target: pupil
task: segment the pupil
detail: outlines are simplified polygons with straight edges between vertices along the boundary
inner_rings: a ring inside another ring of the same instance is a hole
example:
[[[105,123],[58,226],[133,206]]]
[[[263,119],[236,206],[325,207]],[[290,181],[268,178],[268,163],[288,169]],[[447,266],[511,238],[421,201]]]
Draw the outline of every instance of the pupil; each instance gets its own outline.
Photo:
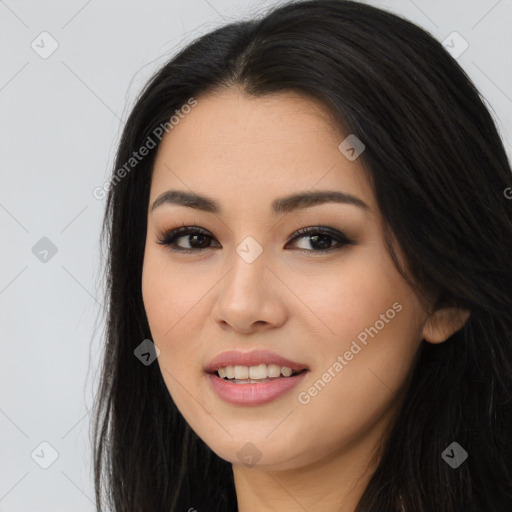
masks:
[[[319,245],[321,249],[328,248],[330,247],[330,244],[326,242],[326,238],[328,242],[328,239],[331,237],[328,235],[315,235],[311,237],[311,242],[313,247],[316,245],[314,244],[319,242],[318,241],[319,237],[324,242],[319,244]]]
[[[195,234],[193,235],[189,235],[193,238],[191,239],[189,239],[190,245],[193,247],[195,247],[194,243],[192,243],[192,241],[193,239],[199,237],[203,237],[201,238],[206,239],[206,235],[199,234]],[[201,246],[202,244],[200,243],[199,245]],[[206,240],[203,240],[203,241],[204,242]]]

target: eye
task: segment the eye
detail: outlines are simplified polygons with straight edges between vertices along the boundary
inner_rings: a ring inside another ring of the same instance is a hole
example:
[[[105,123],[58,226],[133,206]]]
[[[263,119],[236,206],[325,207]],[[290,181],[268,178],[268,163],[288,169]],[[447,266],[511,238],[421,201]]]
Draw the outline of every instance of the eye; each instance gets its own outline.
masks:
[[[159,237],[158,244],[166,246],[171,250],[175,252],[181,252],[186,253],[199,252],[209,247],[204,247],[205,242],[209,239],[213,239],[206,230],[193,226],[184,226],[170,230],[161,237]],[[176,245],[176,241],[182,238],[187,239],[188,237],[189,248],[183,248]]]
[[[205,250],[209,248],[209,242],[216,239],[205,230],[196,226],[183,226],[169,231],[159,238],[157,243],[168,247],[171,251],[185,253],[197,253]],[[300,229],[294,233],[289,243],[302,239],[307,239],[306,243],[313,247],[312,250],[300,248],[301,252],[310,253],[325,253],[340,249],[345,245],[354,244],[353,240],[349,239],[345,234],[335,229],[321,226],[314,226]],[[184,239],[188,243],[189,247],[180,247],[177,243],[179,239]]]
[[[332,228],[320,226],[316,226],[312,227],[302,228],[295,232],[290,242],[302,239],[306,239],[306,243],[314,247],[313,250],[303,249],[299,249],[303,252],[312,253],[325,253],[340,249],[344,246],[354,244],[354,241],[347,237],[344,233]],[[334,240],[334,245],[331,244]]]

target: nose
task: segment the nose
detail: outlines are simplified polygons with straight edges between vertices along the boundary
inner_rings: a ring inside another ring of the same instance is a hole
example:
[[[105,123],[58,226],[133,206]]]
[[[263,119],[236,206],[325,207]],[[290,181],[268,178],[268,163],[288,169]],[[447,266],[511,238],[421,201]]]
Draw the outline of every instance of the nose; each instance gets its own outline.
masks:
[[[213,319],[223,330],[232,330],[244,334],[278,327],[285,322],[287,314],[285,304],[286,296],[285,288],[275,276],[273,271],[268,267],[268,260],[264,250],[254,261],[246,260],[236,252],[232,260],[232,266],[216,288],[215,303],[212,312]]]

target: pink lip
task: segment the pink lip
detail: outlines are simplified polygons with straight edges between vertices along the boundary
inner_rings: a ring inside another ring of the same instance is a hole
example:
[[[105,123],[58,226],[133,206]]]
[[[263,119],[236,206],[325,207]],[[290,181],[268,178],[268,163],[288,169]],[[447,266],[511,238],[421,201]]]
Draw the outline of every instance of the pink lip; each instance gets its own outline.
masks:
[[[244,352],[234,350],[224,352],[213,358],[213,360],[205,367],[205,371],[210,374],[215,373],[218,369],[222,367],[239,365],[244,366],[256,366],[262,364],[275,364],[281,366],[288,367],[295,371],[300,371],[304,369],[309,370],[308,366],[302,363],[289,360],[273,352],[265,350],[256,350],[249,352]],[[249,383],[243,386],[251,386]],[[254,384],[260,387],[261,384]]]
[[[282,377],[270,381],[259,383],[237,384],[233,382],[229,382],[212,373],[207,376],[211,385],[218,396],[226,402],[236,405],[254,406],[264,404],[276,399],[292,389],[299,384],[308,372],[305,371],[297,375],[289,377]]]

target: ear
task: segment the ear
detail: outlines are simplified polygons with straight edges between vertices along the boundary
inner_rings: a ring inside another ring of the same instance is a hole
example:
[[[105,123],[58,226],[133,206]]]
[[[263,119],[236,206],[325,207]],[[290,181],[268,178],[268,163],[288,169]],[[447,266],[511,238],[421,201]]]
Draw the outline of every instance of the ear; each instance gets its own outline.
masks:
[[[464,326],[470,314],[470,312],[464,309],[453,307],[446,307],[437,310],[428,317],[423,327],[423,337],[427,342],[434,343],[441,343],[447,340],[452,335]]]

